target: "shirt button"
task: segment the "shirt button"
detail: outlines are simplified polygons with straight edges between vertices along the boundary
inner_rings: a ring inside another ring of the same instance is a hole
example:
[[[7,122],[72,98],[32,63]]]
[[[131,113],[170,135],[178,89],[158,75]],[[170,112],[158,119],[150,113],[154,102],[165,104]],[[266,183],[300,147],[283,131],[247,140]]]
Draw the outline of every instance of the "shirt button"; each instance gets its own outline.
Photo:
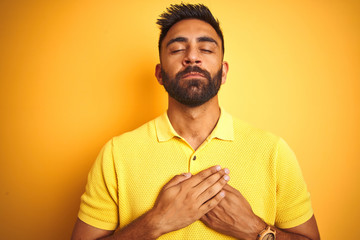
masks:
[[[196,156],[195,157],[194,155],[193,160],[196,160]]]

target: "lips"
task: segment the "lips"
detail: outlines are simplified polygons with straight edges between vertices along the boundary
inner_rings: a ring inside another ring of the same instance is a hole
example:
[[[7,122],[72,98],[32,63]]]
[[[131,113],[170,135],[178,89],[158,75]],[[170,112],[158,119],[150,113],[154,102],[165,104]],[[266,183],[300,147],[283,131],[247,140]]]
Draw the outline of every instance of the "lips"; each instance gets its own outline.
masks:
[[[211,79],[211,76],[209,72],[203,69],[202,69],[198,66],[187,66],[184,70],[177,73],[175,77],[175,79],[187,79],[185,80],[192,79],[200,79],[204,78],[207,79]]]
[[[205,77],[204,74],[197,72],[189,72],[191,73],[187,73],[183,75],[183,78],[196,78],[200,77],[204,78]]]

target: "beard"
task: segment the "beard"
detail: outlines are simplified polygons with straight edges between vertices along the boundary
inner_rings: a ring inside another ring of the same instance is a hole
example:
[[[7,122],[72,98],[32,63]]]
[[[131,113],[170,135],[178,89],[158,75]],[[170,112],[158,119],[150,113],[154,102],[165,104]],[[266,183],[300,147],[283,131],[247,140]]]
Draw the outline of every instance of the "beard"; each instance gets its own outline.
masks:
[[[221,85],[222,75],[222,66],[212,79],[210,72],[204,70],[197,66],[189,66],[183,70],[177,73],[174,79],[170,79],[169,75],[161,67],[161,71],[163,82],[164,87],[170,96],[179,102],[189,107],[196,107],[201,105],[205,103],[215,96],[216,96],[219,90]],[[184,75],[191,72],[197,72],[203,74],[206,80],[202,79],[192,79],[180,80]]]

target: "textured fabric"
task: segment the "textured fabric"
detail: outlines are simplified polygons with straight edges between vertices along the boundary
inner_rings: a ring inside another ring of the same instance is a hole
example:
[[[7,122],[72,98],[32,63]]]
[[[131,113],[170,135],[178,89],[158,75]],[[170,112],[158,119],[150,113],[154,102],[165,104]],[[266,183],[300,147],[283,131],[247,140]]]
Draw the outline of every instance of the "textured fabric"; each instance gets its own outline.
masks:
[[[299,166],[295,156],[284,140],[272,134],[253,127],[232,117],[222,110],[220,118],[216,127],[204,143],[195,152],[185,140],[178,135],[172,127],[166,113],[135,130],[113,138],[102,149],[89,174],[86,190],[81,199],[79,218],[88,224],[98,228],[110,230],[121,228],[140,216],[152,207],[162,187],[166,183],[175,175],[187,172],[196,173],[211,166],[216,165],[229,168],[231,179],[229,184],[240,191],[249,202],[255,214],[260,217],[269,224],[284,228],[294,227],[307,221],[313,214],[309,195]],[[158,239],[232,239],[207,228],[201,221],[197,221],[183,229],[163,235]]]

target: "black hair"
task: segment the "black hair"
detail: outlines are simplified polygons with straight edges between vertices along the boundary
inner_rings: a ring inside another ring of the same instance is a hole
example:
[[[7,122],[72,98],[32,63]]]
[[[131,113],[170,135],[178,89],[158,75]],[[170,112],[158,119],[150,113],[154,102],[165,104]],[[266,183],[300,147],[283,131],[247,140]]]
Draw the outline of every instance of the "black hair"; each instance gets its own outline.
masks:
[[[220,38],[222,43],[222,50],[224,54],[224,40],[222,31],[220,27],[219,20],[215,19],[210,10],[205,5],[201,4],[186,4],[183,3],[179,4],[173,4],[168,7],[165,12],[162,13],[156,23],[160,26],[161,33],[160,34],[158,45],[159,51],[159,55],[161,51],[161,44],[167,33],[173,25],[182,20],[187,19],[198,19],[208,23],[212,26]]]

